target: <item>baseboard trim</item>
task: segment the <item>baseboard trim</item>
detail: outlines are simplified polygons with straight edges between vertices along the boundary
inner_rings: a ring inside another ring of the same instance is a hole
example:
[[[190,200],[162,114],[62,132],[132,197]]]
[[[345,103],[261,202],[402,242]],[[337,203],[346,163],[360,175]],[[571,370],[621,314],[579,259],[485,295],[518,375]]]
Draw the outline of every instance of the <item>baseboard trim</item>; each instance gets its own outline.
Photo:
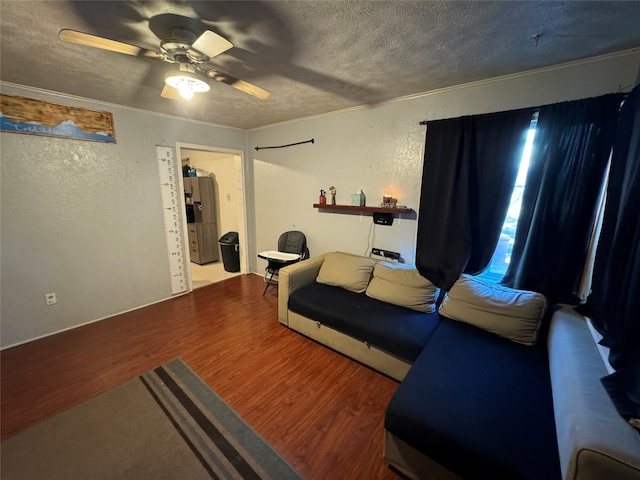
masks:
[[[120,315],[137,310],[181,296],[191,293],[186,291],[159,300],[125,310],[92,320],[58,330],[16,343],[1,347],[0,351],[26,344],[45,338],[72,330],[104,320]]]

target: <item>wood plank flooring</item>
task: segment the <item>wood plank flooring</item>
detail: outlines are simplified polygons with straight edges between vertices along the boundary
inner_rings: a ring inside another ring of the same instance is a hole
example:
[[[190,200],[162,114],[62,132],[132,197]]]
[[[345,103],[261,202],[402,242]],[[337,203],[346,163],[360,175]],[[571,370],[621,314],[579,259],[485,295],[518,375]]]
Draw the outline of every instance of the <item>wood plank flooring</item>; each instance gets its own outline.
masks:
[[[119,384],[175,357],[180,357],[262,436],[308,479],[400,479],[398,475],[388,468],[382,457],[384,411],[397,386],[397,382],[281,326],[277,319],[277,288],[270,288],[263,297],[263,278],[256,275],[242,275],[199,289],[189,294],[0,352],[1,380],[1,435],[3,439]]]

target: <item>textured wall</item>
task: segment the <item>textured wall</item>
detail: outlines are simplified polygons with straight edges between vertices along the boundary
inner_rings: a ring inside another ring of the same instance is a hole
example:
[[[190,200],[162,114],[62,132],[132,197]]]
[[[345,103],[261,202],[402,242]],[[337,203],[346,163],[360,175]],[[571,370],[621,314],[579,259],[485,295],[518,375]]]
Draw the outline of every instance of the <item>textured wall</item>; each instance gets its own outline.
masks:
[[[102,104],[91,103],[3,85],[2,92],[87,108],[111,111],[114,117],[117,144],[108,144],[1,132],[2,185],[1,276],[1,343],[5,347],[171,297],[171,289],[162,215],[155,145],[164,142],[170,146],[179,141],[241,150],[245,148],[246,132],[239,130],[214,127]],[[55,305],[46,307],[44,295],[55,291],[59,302]]]
[[[363,255],[372,246],[400,252],[408,263],[413,263],[415,258],[416,221],[411,219],[395,220],[394,226],[372,226],[371,216],[322,213],[311,207],[317,200],[319,190],[334,185],[338,190],[337,204],[350,204],[350,195],[362,187],[367,197],[367,205],[377,205],[386,191],[396,194],[400,203],[416,209],[419,202],[424,147],[425,127],[417,124],[424,119],[437,119],[505,110],[594,96],[629,87],[634,82],[640,61],[638,52],[574,64],[434,92],[423,96],[396,101],[365,109],[358,109],[250,131],[249,138],[249,151],[253,158],[255,206],[256,246],[258,251],[273,248],[278,235],[283,231],[294,228],[302,230],[307,236],[312,256],[335,249]],[[280,149],[254,151],[254,147],[287,144],[314,138],[316,143]],[[264,270],[263,260],[257,260],[257,271]]]
[[[248,257],[252,271],[263,273],[265,263],[257,258],[256,251],[273,249],[281,232],[294,228],[306,232],[312,256],[333,249],[364,254],[371,245],[401,252],[408,264],[415,260],[416,220],[397,218],[392,227],[374,226],[369,216],[320,213],[312,208],[320,189],[335,185],[338,190],[338,203],[350,203],[350,194],[363,188],[369,206],[378,202],[385,191],[396,194],[402,204],[418,208],[425,129],[418,121],[503,110],[598,95],[632,86],[638,73],[639,53],[618,56],[449,89],[364,109],[357,109],[251,131],[244,131],[207,125],[2,84],[2,92],[114,113],[117,145],[1,133],[1,346],[6,347],[170,297],[171,293],[154,145],[164,142],[172,146],[179,142],[245,151]],[[282,149],[254,151],[253,147],[285,144],[315,138],[315,143]],[[44,293],[56,292],[59,304],[46,307]]]

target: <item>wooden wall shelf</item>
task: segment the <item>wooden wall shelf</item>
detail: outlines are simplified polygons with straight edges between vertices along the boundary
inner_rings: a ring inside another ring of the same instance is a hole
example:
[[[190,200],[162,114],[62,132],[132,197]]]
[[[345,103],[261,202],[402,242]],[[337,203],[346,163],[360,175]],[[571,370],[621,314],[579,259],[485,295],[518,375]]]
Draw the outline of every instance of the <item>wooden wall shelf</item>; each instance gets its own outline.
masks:
[[[413,209],[409,208],[369,207],[365,206],[340,205],[322,204],[313,204],[313,207],[322,210],[326,210],[338,212],[369,213],[376,213],[397,214],[399,215],[412,213]]]

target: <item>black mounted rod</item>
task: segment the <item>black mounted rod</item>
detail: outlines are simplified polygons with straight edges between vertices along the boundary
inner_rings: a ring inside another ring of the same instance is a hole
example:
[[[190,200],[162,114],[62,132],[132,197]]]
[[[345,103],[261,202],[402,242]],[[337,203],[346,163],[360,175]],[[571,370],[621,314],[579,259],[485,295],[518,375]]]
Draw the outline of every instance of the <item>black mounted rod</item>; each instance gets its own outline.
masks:
[[[262,147],[256,146],[254,150],[258,151],[262,149],[268,149],[283,148],[302,144],[309,143],[314,143],[314,139],[312,137],[312,139],[304,141],[289,144],[276,146],[272,146]]]

